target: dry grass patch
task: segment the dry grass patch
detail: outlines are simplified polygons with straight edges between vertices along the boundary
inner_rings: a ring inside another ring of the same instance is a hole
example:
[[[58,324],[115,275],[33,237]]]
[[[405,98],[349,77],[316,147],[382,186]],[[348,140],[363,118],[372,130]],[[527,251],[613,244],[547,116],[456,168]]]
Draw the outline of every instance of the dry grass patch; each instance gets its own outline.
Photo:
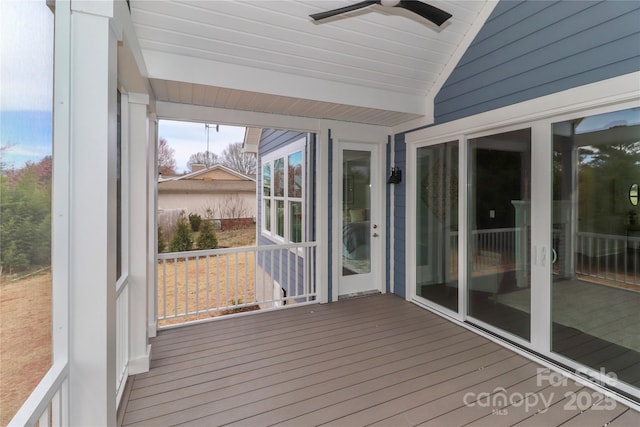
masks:
[[[49,369],[52,362],[51,343],[51,275],[50,271],[13,282],[4,281],[0,282],[0,425],[7,425],[17,411]]]
[[[158,262],[158,317],[181,316],[185,314],[220,309],[216,312],[201,313],[170,319],[159,320],[159,326],[163,326],[218,316],[243,309],[235,306],[252,305],[255,300],[255,252],[249,252],[212,257],[204,258],[176,261]]]
[[[252,226],[245,228],[233,230],[217,231],[216,234],[219,247],[224,248],[234,247],[255,246],[256,242],[256,226],[254,223]]]
[[[52,325],[51,314],[51,270],[43,273],[12,282],[2,279],[0,283],[0,425],[7,425],[17,411],[49,369],[52,363],[51,340]],[[236,276],[235,265],[227,275],[225,266],[219,278],[221,289],[227,278],[234,286],[209,295],[209,303],[213,302],[216,296],[221,303],[226,304],[241,297],[243,303],[251,301],[254,296],[252,288],[253,270],[247,273],[244,266],[254,266],[252,253],[249,258],[238,263],[239,270]],[[255,246],[256,234],[255,226],[247,228],[216,232],[220,247]],[[206,282],[203,271],[191,269],[188,274],[192,284],[197,275],[202,282],[198,291],[194,288],[186,292],[178,292],[178,309],[184,309],[185,294],[190,307],[195,307],[196,298],[201,306],[205,303],[206,292],[203,287]],[[175,309],[173,288],[167,292],[168,313]],[[214,314],[219,315],[230,312],[254,309],[250,307],[234,308]],[[178,266],[178,277],[183,277],[188,266]],[[194,320],[199,317],[180,318],[180,322]],[[235,286],[236,278],[242,283],[236,293]],[[162,305],[160,299],[159,304],[160,316]]]

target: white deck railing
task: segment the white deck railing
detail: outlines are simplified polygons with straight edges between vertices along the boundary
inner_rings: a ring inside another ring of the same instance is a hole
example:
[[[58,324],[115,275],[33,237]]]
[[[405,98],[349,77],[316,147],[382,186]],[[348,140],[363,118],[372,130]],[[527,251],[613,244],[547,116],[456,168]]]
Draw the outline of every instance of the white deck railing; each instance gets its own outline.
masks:
[[[65,426],[69,425],[67,409],[69,400],[68,389],[68,365],[66,364],[54,364],[40,382],[10,422],[9,426]]]
[[[121,398],[125,387],[128,376],[129,354],[129,282],[126,277],[123,282],[119,284],[116,293],[116,392],[116,401],[118,405]]]
[[[316,298],[315,275],[315,242],[300,243],[195,251],[158,254],[158,286],[157,290],[159,327],[165,327],[171,324],[200,320],[224,314],[229,314],[258,309],[273,308],[289,304],[314,302]]]
[[[582,232],[578,232],[576,236],[576,273],[580,275],[620,283],[636,285],[640,285],[640,237],[612,235]]]
[[[576,274],[585,278],[591,278],[614,284],[640,285],[640,237],[578,232],[575,237],[575,245],[572,249],[573,253],[565,256],[574,256],[575,268],[568,274]],[[514,266],[516,251],[516,236],[520,229],[514,228],[505,228],[501,229],[492,229],[474,230],[470,241],[472,257],[472,272],[498,267],[503,268]],[[566,252],[563,248],[554,247],[554,262],[562,263],[562,254]],[[457,252],[457,244],[458,232],[452,232],[450,245],[453,252]],[[554,245],[562,245],[561,237],[558,232],[554,232]],[[560,268],[557,264],[554,268],[556,272]],[[457,265],[457,259],[453,265]]]
[[[472,272],[496,269],[497,268],[506,268],[514,265],[516,253],[516,233],[522,229],[516,228],[501,228],[497,229],[487,229],[473,230],[470,241],[472,258]]]

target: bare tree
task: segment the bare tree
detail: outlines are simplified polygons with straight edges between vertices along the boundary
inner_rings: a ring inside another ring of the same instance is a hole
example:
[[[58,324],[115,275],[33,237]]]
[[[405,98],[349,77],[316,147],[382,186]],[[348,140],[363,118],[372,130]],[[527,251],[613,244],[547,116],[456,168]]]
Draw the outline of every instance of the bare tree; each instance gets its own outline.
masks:
[[[222,201],[217,204],[218,217],[222,219],[233,219],[246,218],[248,214],[248,207],[246,201],[237,194],[226,195]]]
[[[221,163],[220,155],[219,157],[218,154],[208,151],[200,152],[191,155],[187,163],[190,170],[192,170],[192,164],[203,164],[208,167],[217,164]]]
[[[256,155],[244,153],[242,149],[242,143],[238,142],[229,144],[222,154],[222,164],[238,172],[248,175],[255,174],[257,162]]]
[[[205,211],[204,218],[207,219],[232,219],[247,218],[249,210],[246,200],[241,197],[237,194],[230,194],[225,196],[223,200],[215,201],[215,199],[211,199],[201,208]]]
[[[176,169],[175,150],[169,146],[167,141],[165,138],[161,137],[158,144],[158,174],[161,175],[172,176],[176,175]]]

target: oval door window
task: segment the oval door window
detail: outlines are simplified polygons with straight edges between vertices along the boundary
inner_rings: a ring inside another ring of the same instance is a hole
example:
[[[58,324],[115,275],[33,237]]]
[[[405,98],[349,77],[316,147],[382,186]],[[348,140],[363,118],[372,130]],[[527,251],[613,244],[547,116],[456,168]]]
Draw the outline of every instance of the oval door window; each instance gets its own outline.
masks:
[[[639,188],[638,184],[632,184],[629,191],[629,198],[630,202],[633,206],[637,206],[639,202]]]

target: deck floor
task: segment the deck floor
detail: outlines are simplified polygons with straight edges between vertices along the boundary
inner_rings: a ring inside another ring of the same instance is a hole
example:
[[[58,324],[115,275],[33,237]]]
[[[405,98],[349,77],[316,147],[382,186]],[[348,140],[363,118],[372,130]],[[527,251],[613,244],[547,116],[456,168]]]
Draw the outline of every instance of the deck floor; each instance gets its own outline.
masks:
[[[596,393],[569,380],[559,385],[537,375],[538,365],[521,356],[440,317],[392,295],[380,295],[346,300],[330,304],[305,306],[238,317],[162,331],[152,341],[152,367],[150,372],[133,376],[122,404],[121,425],[265,426],[272,425],[308,426],[316,425],[353,426],[365,425],[388,426],[430,425],[439,426],[500,426],[504,425],[533,426],[640,426],[640,413],[614,401],[599,401]]]

